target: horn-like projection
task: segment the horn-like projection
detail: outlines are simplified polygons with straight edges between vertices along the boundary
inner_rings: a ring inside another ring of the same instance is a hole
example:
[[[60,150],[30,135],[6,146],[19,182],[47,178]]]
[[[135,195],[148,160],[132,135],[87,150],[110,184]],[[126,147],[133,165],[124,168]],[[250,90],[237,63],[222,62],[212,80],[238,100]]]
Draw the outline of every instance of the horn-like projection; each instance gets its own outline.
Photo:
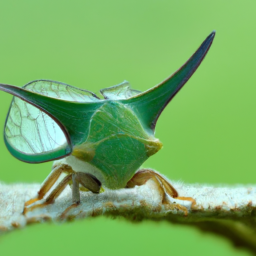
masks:
[[[122,126],[126,132],[129,138],[131,131],[126,130],[132,127],[138,133],[137,125],[141,124],[148,134],[152,135],[158,118],[164,108],[168,103],[187,81],[195,71],[205,56],[210,47],[216,32],[212,32],[206,39],[199,48],[187,62],[175,73],[163,82],[148,91],[141,93],[138,91],[130,89],[130,85],[126,82],[119,85],[101,90],[105,99],[100,99],[94,94],[88,91],[73,87],[59,82],[47,80],[39,80],[30,82],[22,88],[10,85],[0,84],[0,89],[15,96],[12,102],[6,122],[4,135],[6,145],[11,153],[17,158],[23,161],[36,163],[48,161],[66,156],[72,153],[73,147],[86,142],[89,132],[93,117],[95,117],[96,127],[96,139],[102,140],[101,127],[108,127],[104,123],[115,122],[113,115],[121,119],[116,123],[116,127]],[[121,118],[127,113],[131,113],[129,121]],[[122,133],[118,130],[113,134],[108,130],[112,135],[118,136]],[[96,111],[101,118],[93,116]],[[123,103],[128,108],[120,107]],[[103,106],[101,110],[98,109]],[[131,108],[134,112],[130,111]]]
[[[165,107],[169,102],[188,80],[196,70],[204,58],[209,49],[211,45],[215,35],[215,31],[208,36],[198,49],[184,65],[172,75],[164,81],[158,85],[148,90],[129,99],[121,101],[125,104],[129,105],[135,112],[140,118],[148,128],[154,130],[158,118]]]
[[[69,145],[71,146],[79,143],[83,138],[87,136],[86,132],[89,127],[90,118],[93,114],[103,103],[102,101],[94,102],[77,102],[58,99],[50,97],[40,94],[18,87],[11,85],[4,84],[0,84],[0,90],[4,91],[13,95],[33,105],[51,117],[60,127],[66,136]]]

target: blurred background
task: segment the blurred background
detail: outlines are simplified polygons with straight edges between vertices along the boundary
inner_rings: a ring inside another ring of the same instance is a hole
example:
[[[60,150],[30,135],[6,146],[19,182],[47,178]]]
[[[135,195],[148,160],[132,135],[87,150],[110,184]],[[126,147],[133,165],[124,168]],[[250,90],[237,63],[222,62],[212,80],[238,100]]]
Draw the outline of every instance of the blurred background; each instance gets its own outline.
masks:
[[[255,13],[256,1],[248,1],[164,0],[95,1],[77,0],[70,1],[58,0],[33,1],[29,0],[1,0],[0,8],[0,82],[21,86],[32,80],[39,79],[50,79],[62,82],[98,93],[100,89],[128,80],[134,89],[143,91],[159,83],[180,67],[192,54],[213,30],[217,31],[212,47],[202,64],[186,85],[175,97],[164,111],[157,124],[156,135],[164,144],[164,148],[145,163],[143,167],[151,167],[172,179],[190,183],[227,184],[245,184],[256,183],[255,175],[256,129],[256,93],[255,70],[256,18]],[[247,251],[234,249],[228,241],[210,234],[204,234],[192,228],[166,223],[145,222],[137,224],[132,224],[122,219],[111,219],[102,217],[63,224],[51,224],[35,225],[0,237],[0,251],[14,256],[23,251],[28,255],[67,255],[72,254],[101,255],[182,255],[186,254],[193,255],[204,252],[208,255],[250,255]],[[42,182],[51,170],[51,162],[36,165],[23,163],[13,158],[7,150],[1,137],[0,142],[1,162],[0,181],[7,183],[25,182],[23,183]],[[2,133],[6,116],[12,96],[0,91],[0,125]]]

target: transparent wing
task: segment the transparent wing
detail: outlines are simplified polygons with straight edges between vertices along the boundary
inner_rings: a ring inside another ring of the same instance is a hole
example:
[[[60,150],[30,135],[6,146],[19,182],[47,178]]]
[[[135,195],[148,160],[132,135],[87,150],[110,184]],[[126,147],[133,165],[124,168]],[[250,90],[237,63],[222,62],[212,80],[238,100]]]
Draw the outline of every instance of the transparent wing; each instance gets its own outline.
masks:
[[[101,93],[104,97],[106,99],[116,100],[121,99],[128,99],[132,97],[141,93],[140,91],[134,90],[130,88],[130,85],[128,81],[125,81],[121,83],[120,84],[107,88],[100,90]]]
[[[29,83],[24,86],[23,88],[49,97],[61,99],[69,101],[78,102],[92,102],[99,101],[99,98],[93,93],[89,91],[80,89],[66,84],[64,83],[48,80],[37,80]]]
[[[17,97],[14,97],[10,107],[9,113],[7,117],[4,131],[6,144],[11,153],[20,160],[28,162],[44,162],[63,157],[70,154],[72,150],[72,148],[64,133],[57,123],[48,115],[39,109]],[[99,101],[96,95],[88,91],[82,90],[59,82],[44,80],[40,80],[31,82],[24,86],[25,89],[31,91],[50,97],[62,99],[75,102],[88,102]]]

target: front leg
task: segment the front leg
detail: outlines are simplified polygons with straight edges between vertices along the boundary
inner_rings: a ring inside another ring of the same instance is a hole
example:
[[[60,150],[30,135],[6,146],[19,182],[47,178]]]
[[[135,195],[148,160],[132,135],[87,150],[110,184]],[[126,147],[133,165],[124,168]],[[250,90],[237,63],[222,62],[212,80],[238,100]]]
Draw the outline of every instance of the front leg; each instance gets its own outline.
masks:
[[[168,195],[173,198],[180,200],[191,201],[192,203],[191,207],[192,206],[193,208],[196,204],[196,200],[190,197],[179,197],[178,193],[174,187],[164,178],[161,175],[150,169],[142,169],[135,173],[135,174],[130,181],[129,180],[125,188],[132,188],[136,186],[137,185],[139,186],[145,184],[149,179],[153,179],[158,186],[159,187],[159,191],[162,195],[162,203],[165,204],[169,204],[169,200],[167,199],[167,195]],[[184,211],[185,215],[189,214],[188,213],[186,207],[177,204],[177,208],[183,211]]]
[[[99,193],[101,188],[101,182],[92,175],[87,173],[79,172],[77,172],[72,175],[72,205],[71,205],[61,214],[60,219],[64,219],[69,211],[73,208],[78,206],[80,203],[80,190],[79,186],[80,184],[85,188],[94,193]]]

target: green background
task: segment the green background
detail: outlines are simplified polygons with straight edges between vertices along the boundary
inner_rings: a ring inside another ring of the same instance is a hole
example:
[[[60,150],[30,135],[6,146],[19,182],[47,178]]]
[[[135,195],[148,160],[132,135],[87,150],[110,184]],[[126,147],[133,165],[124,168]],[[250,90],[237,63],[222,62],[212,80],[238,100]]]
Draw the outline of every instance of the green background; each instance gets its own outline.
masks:
[[[163,112],[157,124],[156,135],[164,144],[164,148],[145,163],[144,167],[152,167],[172,179],[192,183],[231,184],[244,184],[255,183],[256,108],[255,55],[256,0],[234,1],[179,0],[80,1],[46,0],[42,1],[28,0],[1,0],[0,8],[0,82],[21,86],[34,79],[50,79],[63,82],[85,89],[97,92],[101,89],[121,82],[125,79],[131,83],[134,89],[145,90],[159,83],[180,67],[191,55],[214,28],[218,32],[211,49],[196,73]],[[132,224],[121,219],[114,220],[102,217],[63,224],[51,224],[35,225],[0,237],[0,245],[1,255],[16,255],[23,252],[27,255],[114,255],[196,255],[200,254],[215,255],[250,255],[247,251],[234,249],[228,241],[210,234],[204,234],[192,228],[166,223],[157,223],[145,222],[138,224]],[[51,163],[35,165],[23,163],[13,158],[7,150],[1,137],[0,143],[1,161],[0,180],[6,183],[25,182],[42,182],[51,170]],[[0,92],[1,109],[0,113],[1,133],[12,96]]]

